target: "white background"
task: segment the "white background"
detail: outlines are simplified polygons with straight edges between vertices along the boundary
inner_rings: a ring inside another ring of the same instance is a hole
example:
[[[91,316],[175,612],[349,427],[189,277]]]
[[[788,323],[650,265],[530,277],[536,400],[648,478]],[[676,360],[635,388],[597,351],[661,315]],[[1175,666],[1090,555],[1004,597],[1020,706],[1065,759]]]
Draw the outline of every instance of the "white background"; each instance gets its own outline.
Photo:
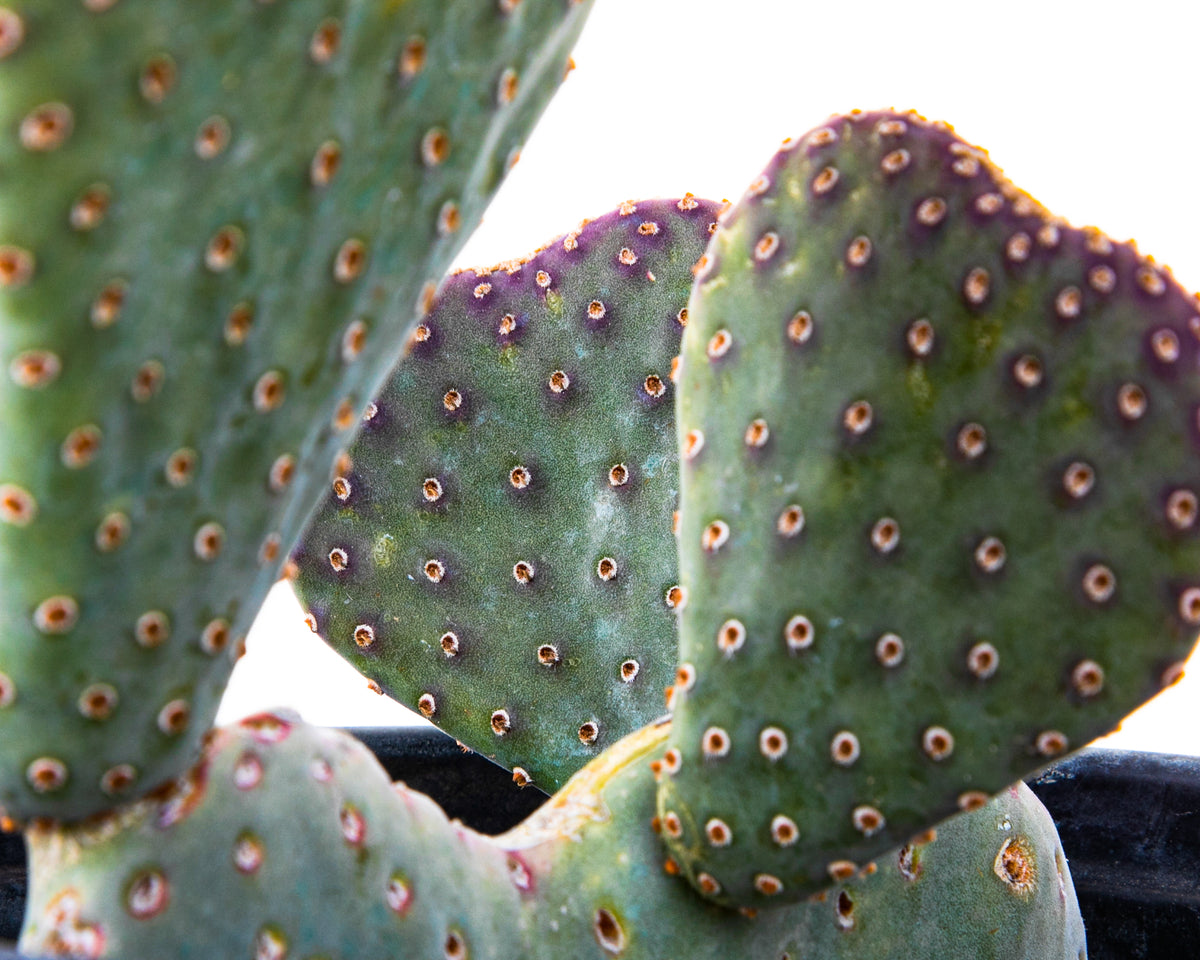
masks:
[[[737,198],[786,136],[798,136],[830,115],[854,108],[915,108],[928,117],[949,121],[965,139],[986,148],[1014,182],[1073,223],[1098,225],[1116,239],[1137,238],[1140,248],[1171,267],[1184,286],[1200,290],[1200,54],[1200,4],[1178,2],[1122,4],[1058,2],[838,2],[834,0],[599,0],[574,56],[578,64],[524,149],[520,161],[458,264],[487,264],[523,253],[626,199],[692,193],[714,199]],[[288,587],[278,586],[260,617],[222,704],[221,722],[267,707],[291,705],[312,722],[331,725],[425,723],[418,717],[367,690],[365,681],[307,631]],[[1112,745],[1200,754],[1200,660],[1189,677],[1125,723]]]

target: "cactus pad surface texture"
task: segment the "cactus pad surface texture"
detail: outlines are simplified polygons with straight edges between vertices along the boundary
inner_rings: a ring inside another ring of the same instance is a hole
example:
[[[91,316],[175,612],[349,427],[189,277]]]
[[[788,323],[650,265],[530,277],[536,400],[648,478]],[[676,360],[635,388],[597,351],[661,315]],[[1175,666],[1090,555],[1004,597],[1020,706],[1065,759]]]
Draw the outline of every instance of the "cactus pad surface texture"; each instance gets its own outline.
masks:
[[[675,677],[675,610],[681,605],[673,524],[678,487],[673,374],[693,271],[716,225],[717,205],[690,197],[629,203],[552,242],[533,257],[450,277],[370,411],[371,415],[296,555],[299,589],[316,631],[380,687],[466,743],[552,793],[601,749],[664,713],[663,691]]]
[[[450,821],[427,796],[394,788],[370,751],[346,734],[302,726],[283,716],[262,715],[217,731],[201,762],[170,791],[63,831],[28,830],[32,892],[20,948],[33,955],[140,957],[397,957],[506,958],[520,896],[509,878],[505,855],[486,839]]]
[[[1105,731],[1176,677],[1200,626],[1200,422],[1200,303],[1156,263],[1095,230],[1070,228],[1006,182],[984,153],[914,114],[860,113],[834,119],[784,148],[722,220],[690,300],[678,391],[681,450],[681,582],[691,598],[680,618],[680,683],[660,806],[672,851],[694,884],[725,902],[762,906],[801,898],[829,883],[831,863],[864,862]]]
[[[21,946],[32,955],[201,958],[403,956],[512,960],[763,956],[869,960],[939,954],[1019,960],[1078,960],[1085,955],[1082,926],[1070,877],[1049,815],[1022,785],[843,882],[828,894],[787,908],[746,917],[705,902],[668,870],[654,824],[655,770],[667,728],[647,727],[609,748],[524,825],[493,840],[448,821],[432,801],[388,780],[369,752],[349,736],[265,714],[214,734],[201,764],[170,790],[82,825],[30,830],[32,894]]]
[[[82,817],[173,778],[194,759],[243,637],[362,413],[447,264],[479,218],[531,124],[561,79],[589,4],[566,0],[358,2],[189,2],[185,0],[15,0],[0,10],[0,158],[6,183],[0,201],[0,423],[0,806],[12,816]]]

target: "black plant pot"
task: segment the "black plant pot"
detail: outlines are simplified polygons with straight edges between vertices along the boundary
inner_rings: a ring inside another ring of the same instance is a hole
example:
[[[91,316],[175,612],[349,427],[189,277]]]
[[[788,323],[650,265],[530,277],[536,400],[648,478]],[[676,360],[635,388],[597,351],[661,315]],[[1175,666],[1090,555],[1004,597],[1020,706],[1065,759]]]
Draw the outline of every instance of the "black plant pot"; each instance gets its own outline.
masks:
[[[1060,763],[1030,783],[1056,821],[1072,871],[1086,927],[1090,960],[1170,960],[1200,957],[1200,758],[1090,749]],[[422,730],[366,728],[350,731],[374,751],[391,776],[433,797],[453,817],[484,833],[497,834],[523,820],[547,798],[534,787],[518,788],[506,771],[475,753],[464,753],[450,736]],[[4,946],[19,934],[26,889],[24,847],[18,835],[0,835],[0,960],[20,960],[20,956]]]
[[[1200,957],[1200,758],[1108,750],[1087,750],[1054,766],[1030,783],[1055,820],[1069,862],[1084,919],[1090,960],[1169,960]]]

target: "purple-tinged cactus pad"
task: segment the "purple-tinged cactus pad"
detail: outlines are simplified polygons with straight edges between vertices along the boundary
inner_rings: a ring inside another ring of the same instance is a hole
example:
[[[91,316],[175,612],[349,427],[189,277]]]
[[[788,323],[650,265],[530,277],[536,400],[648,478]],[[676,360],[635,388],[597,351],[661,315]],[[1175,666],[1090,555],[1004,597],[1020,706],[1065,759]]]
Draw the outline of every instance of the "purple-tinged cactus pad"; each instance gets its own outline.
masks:
[[[670,775],[662,780],[661,813],[675,825],[669,844],[689,878],[715,877],[723,902],[762,906],[801,898],[829,883],[831,862],[862,862],[1113,727],[1121,717],[1176,678],[1200,626],[1200,302],[1130,244],[1063,224],[1005,181],[984,153],[916,115],[874,113],[838,118],[785,147],[722,221],[694,290],[681,364],[678,413],[681,448],[681,582],[691,598],[681,617],[681,669]],[[800,840],[786,843],[773,824],[793,822]]]
[[[0,9],[0,168],[0,655],[0,807],[13,817],[81,817],[137,795],[178,774],[195,756],[247,630],[371,396],[399,353],[404,335],[474,224],[563,73],[589,5],[562,0],[411,0],[407,3],[226,0],[16,0]]]
[[[678,486],[673,375],[694,267],[715,228],[716,204],[688,198],[630,203],[555,240],[533,257],[450,277],[418,329],[349,453],[349,471],[336,478],[297,555],[299,590],[322,637],[379,686],[469,745],[551,792],[603,748],[665,712],[663,692],[674,676],[679,591],[673,521]]]

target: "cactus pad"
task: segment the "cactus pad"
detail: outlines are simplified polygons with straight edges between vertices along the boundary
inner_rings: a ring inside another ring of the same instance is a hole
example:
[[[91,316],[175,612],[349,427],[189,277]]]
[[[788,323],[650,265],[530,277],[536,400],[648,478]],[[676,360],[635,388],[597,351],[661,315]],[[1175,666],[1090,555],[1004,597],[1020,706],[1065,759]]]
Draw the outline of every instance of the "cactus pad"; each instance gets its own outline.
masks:
[[[875,960],[943,956],[1022,960],[1086,960],[1085,936],[1075,892],[1052,819],[1030,789],[1019,783],[976,811],[958,816],[906,846],[840,875],[838,887],[787,908],[738,913],[701,901],[680,877],[677,860],[664,856],[658,836],[666,826],[655,814],[655,778],[663,776],[662,751],[668,730],[665,726],[638,731],[597,760],[525,823],[496,840],[526,865],[534,880],[539,914],[558,922],[540,924],[538,940],[547,957],[561,956],[655,960],[670,958],[789,957],[811,960]],[[589,933],[600,949],[583,949]]]
[[[244,635],[358,418],[399,349],[405,331],[493,193],[531,123],[561,78],[588,4],[535,0],[516,5],[457,0],[341,4],[336,18],[326,2],[22,1],[0,10],[6,40],[0,52],[0,151],[6,179],[0,203],[0,423],[0,806],[13,816],[79,817],[154,787],[192,762]]]
[[[677,563],[672,527],[678,484],[672,375],[693,272],[715,226],[716,205],[691,199],[630,203],[554,241],[532,258],[450,277],[374,405],[370,420],[349,453],[350,470],[337,478],[296,555],[299,591],[310,609],[314,629],[381,688],[427,716],[449,733],[551,792],[606,746],[663,713],[663,690],[674,678]]]
[[[788,144],[721,223],[693,293],[682,356],[678,415],[681,444],[681,582],[692,598],[680,618],[683,683],[660,801],[673,852],[695,884],[702,873],[719,881],[722,901],[759,906],[794,900],[828,884],[830,863],[866,860],[1113,727],[1121,717],[1177,677],[1200,624],[1200,374],[1200,303],[1131,245],[1062,224],[1005,181],[983,153],[916,115],[855,113]]]
[[[449,821],[430,800],[388,780],[367,750],[344,734],[317,730],[278,717],[262,716],[216,733],[201,764],[168,792],[76,827],[30,831],[32,891],[21,947],[32,954],[108,957],[178,956],[192,959],[232,957],[409,956],[510,960],[565,957],[664,960],[671,957],[794,956],[864,960],[941,954],[1005,960],[1077,960],[1084,956],[1082,922],[1053,824],[1032,793],[1020,785],[979,811],[951,820],[937,835],[880,860],[828,896],[752,918],[705,903],[663,867],[663,853],[654,829],[654,757],[662,748],[666,728],[645,728],[608,749],[523,827],[491,840]]]
[[[201,763],[167,791],[73,828],[29,831],[31,894],[20,948],[30,954],[87,957],[218,957],[403,956],[505,958],[519,899],[502,854],[488,840],[449,821],[433,801],[412,791],[395,791],[371,752],[347,735],[304,726],[282,717],[263,715],[217,731]]]

